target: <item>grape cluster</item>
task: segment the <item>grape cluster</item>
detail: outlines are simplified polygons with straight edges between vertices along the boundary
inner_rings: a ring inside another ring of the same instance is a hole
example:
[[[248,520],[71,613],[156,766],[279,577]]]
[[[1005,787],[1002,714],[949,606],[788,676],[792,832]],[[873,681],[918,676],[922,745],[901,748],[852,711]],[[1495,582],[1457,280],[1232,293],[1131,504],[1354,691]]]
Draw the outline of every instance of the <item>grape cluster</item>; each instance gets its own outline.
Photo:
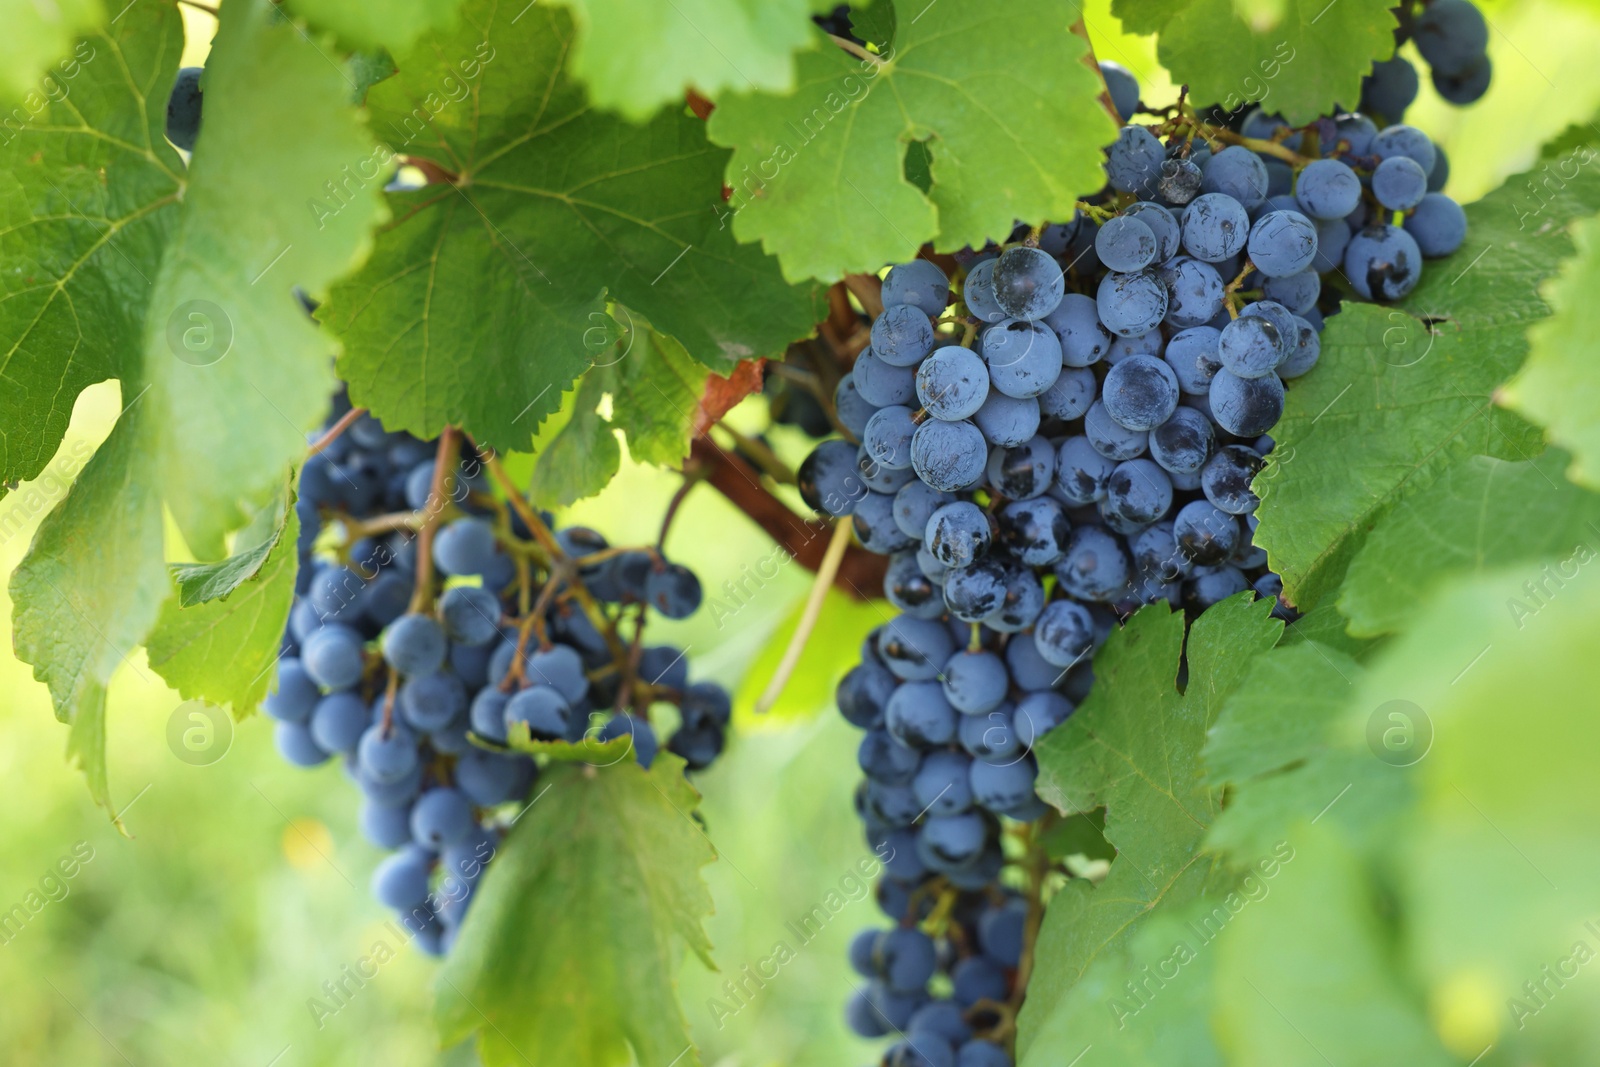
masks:
[[[371,889],[431,955],[449,950],[476,886],[540,773],[535,760],[506,746],[513,732],[544,741],[610,741],[627,735],[633,759],[648,767],[661,744],[648,713],[654,705],[676,705],[679,725],[665,744],[694,770],[708,766],[722,750],[731,709],[728,693],[713,683],[690,683],[684,652],[672,646],[641,644],[645,612],[682,619],[699,607],[702,589],[694,574],[652,549],[613,549],[596,531],[576,525],[551,532],[549,516],[531,514],[539,529],[491,493],[482,459],[469,447],[437,478],[438,445],[391,431],[364,412],[301,469],[296,510],[300,523],[296,593],[272,691],[261,707],[274,720],[277,749],[289,763],[308,768],[337,757],[362,794],[360,826],[372,844],[395,851],[376,868]],[[418,530],[437,525],[425,566]],[[341,394],[325,431],[351,409]]]
[[[883,591],[900,614],[872,634],[836,692],[843,717],[862,731],[857,809],[886,870],[876,892],[894,927],[860,934],[851,961],[869,982],[849,1004],[848,1023],[863,1036],[902,1035],[886,1063],[965,1067],[1011,1063],[994,1037],[1023,994],[1016,986],[1027,905],[1001,888],[1003,834],[1046,813],[1034,790],[1036,741],[1071,715],[1092,686],[1091,658],[1123,617],[1157,600],[1197,612],[1246,590],[1274,601],[1275,615],[1294,617],[1255,534],[1253,478],[1263,467],[1289,384],[1316,365],[1324,317],[1339,310],[1321,275],[1337,271],[1362,298],[1396,300],[1416,286],[1423,256],[1449,254],[1465,239],[1463,212],[1431,187],[1443,159],[1421,131],[1343,113],[1294,130],[1259,109],[1241,117],[1237,136],[1180,116],[1155,126],[1125,125],[1107,153],[1108,188],[1065,223],[1018,229],[1009,242],[955,255],[956,291],[942,266],[920,258],[887,271],[869,342],[835,392],[836,417],[853,438],[821,441],[799,469],[800,493],[819,512],[850,519],[863,547],[890,556]],[[1109,81],[1117,109],[1138,109],[1138,85],[1124,72]]]
[[[1408,1],[1392,9],[1399,23],[1394,33],[1397,48],[1410,39],[1429,66],[1433,87],[1444,100],[1459,107],[1472,104],[1484,95],[1492,79],[1492,63],[1487,53],[1488,25],[1479,8],[1469,0],[1425,0],[1417,5]],[[1418,93],[1419,79],[1416,69],[1407,59],[1397,54],[1392,59],[1374,64],[1372,73],[1363,79],[1360,110],[1382,116],[1392,122],[1399,122]]]

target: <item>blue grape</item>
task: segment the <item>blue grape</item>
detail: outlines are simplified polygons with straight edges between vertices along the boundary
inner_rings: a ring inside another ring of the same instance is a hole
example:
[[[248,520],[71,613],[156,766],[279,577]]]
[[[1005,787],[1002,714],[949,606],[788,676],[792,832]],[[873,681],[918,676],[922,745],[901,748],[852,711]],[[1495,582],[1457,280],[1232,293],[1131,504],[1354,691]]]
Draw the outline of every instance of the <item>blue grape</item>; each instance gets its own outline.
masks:
[[[1298,273],[1285,276],[1266,278],[1262,285],[1263,299],[1277,303],[1296,315],[1302,314],[1314,306],[1321,291],[1321,279],[1315,270],[1309,268]]]
[[[1096,300],[1082,294],[1070,293],[1065,295],[1055,311],[1043,321],[1054,330],[1061,345],[1064,366],[1074,368],[1088,367],[1102,359],[1109,351],[1113,337],[1100,320]]]
[[[883,362],[895,367],[910,367],[925,358],[933,348],[935,339],[930,317],[917,307],[909,304],[896,304],[886,307],[872,324],[870,334],[872,351]]]
[[[1066,422],[1082,417],[1094,401],[1098,387],[1093,373],[1086,368],[1064,367],[1054,383],[1037,398],[1037,410],[1044,414]],[[996,440],[995,436],[985,432],[993,444],[1017,444],[1021,440]],[[982,429],[983,416],[981,411],[975,419]],[[1032,436],[1031,432],[1021,439]]]
[[[383,656],[391,668],[404,675],[428,674],[438,670],[443,663],[446,647],[444,632],[437,622],[428,616],[417,614],[408,614],[401,617],[385,631],[382,642]]]
[[[1134,75],[1121,65],[1111,61],[1100,61],[1098,65],[1114,107],[1124,121],[1129,120],[1138,108],[1140,93],[1139,85]]]
[[[1009,704],[1003,703],[996,708],[985,713],[962,716],[958,723],[958,740],[962,748],[975,759],[991,762],[1003,762],[1013,758],[1023,749],[1014,719],[1014,710]],[[1018,645],[1033,645],[1030,641],[1022,640],[1014,643]]]
[[[686,618],[693,614],[701,604],[703,596],[701,585],[693,571],[683,565],[664,561],[661,566],[652,569],[647,580],[646,598],[652,607],[665,618],[677,620]]]
[[[919,480],[913,480],[895,494],[893,516],[897,526],[908,536],[921,538],[925,532],[929,518],[943,505],[951,501],[950,495],[936,490]]]
[[[857,505],[854,515],[854,530],[863,547],[877,554],[890,554],[914,544],[916,538],[903,534],[893,516],[894,496],[870,491]]]
[[[368,584],[362,595],[361,606],[364,617],[381,628],[390,624],[407,610],[413,590],[414,578],[409,572],[386,570]]]
[[[911,409],[899,404],[880,409],[870,420],[862,437],[862,445],[878,464],[892,468],[905,468],[910,466],[910,442],[917,426]]]
[[[458,586],[446,590],[439,602],[440,619],[446,636],[454,645],[481,646],[493,640],[499,634],[500,608],[498,598],[488,591],[478,587]]]
[[[1158,243],[1154,263],[1163,263],[1178,254],[1181,244],[1181,231],[1179,223],[1173,212],[1158,204],[1147,202],[1139,202],[1128,206],[1122,213],[1122,217],[1139,221],[1149,228]]]
[[[1282,383],[1274,373],[1255,378],[1241,378],[1224,368],[1213,378],[1208,397],[1213,418],[1226,431],[1239,437],[1252,437],[1271,430],[1283,412],[1284,394]]]
[[[876,647],[886,666],[895,676],[907,681],[923,681],[935,679],[956,647],[948,629],[938,623],[901,617],[891,620],[879,631]]]
[[[1202,187],[1206,195],[1222,195],[1232,199],[1245,211],[1252,210],[1268,196],[1268,171],[1262,160],[1247,148],[1235,145],[1214,154],[1204,167]],[[1202,197],[1193,202],[1199,203]]]
[[[1208,392],[1212,378],[1221,365],[1219,352],[1220,331],[1210,326],[1198,326],[1180,332],[1169,341],[1163,353],[1164,359],[1173,370],[1182,393],[1189,395],[1203,395]]]
[[[352,622],[360,612],[366,583],[363,578],[348,567],[334,565],[318,569],[313,576],[306,599],[325,622]]]
[[[973,484],[983,475],[988,449],[982,433],[971,421],[949,422],[931,419],[920,425],[912,440],[912,462],[917,476],[940,492],[955,492]]]
[[[1159,325],[1166,313],[1168,305],[1167,289],[1160,276],[1150,270],[1131,274],[1108,273],[1101,281],[1097,290],[1096,303],[1100,321],[1111,333],[1127,336],[1145,333]]]
[[[1197,565],[1207,566],[1223,562],[1232,554],[1238,542],[1238,523],[1235,517],[1202,500],[1188,503],[1178,512],[1173,521],[1173,537],[1179,550],[1186,559]]]
[[[399,851],[387,857],[375,868],[371,882],[371,893],[382,905],[396,910],[405,911],[425,904],[429,894],[429,879],[435,856],[431,851],[414,844],[408,844]]]
[[[1178,205],[1185,205],[1201,192],[1203,185],[1203,171],[1195,162],[1189,159],[1167,159],[1162,164],[1155,188],[1158,195],[1167,202]]]
[[[1358,156],[1369,155],[1372,142],[1378,131],[1377,125],[1367,116],[1358,112],[1337,115],[1334,120],[1337,137],[1346,143],[1348,152]],[[1325,150],[1332,151],[1337,145],[1328,145]]]
[[[1261,216],[1253,226],[1247,245],[1250,260],[1262,275],[1269,278],[1293,275],[1309,268],[1315,257],[1317,246],[1316,226],[1310,220],[1296,211],[1274,211]]]
[[[1176,375],[1164,361],[1150,356],[1134,356],[1117,364],[1108,373],[1102,385],[1102,401],[1105,413],[1118,425],[1129,431],[1148,431],[1166,421],[1177,407],[1180,392]]]
[[[1390,121],[1398,121],[1416,98],[1419,87],[1419,81],[1414,67],[1403,57],[1396,55],[1390,60],[1374,63],[1372,72],[1363,79],[1360,106],[1361,112],[1374,113]]]
[[[1320,274],[1341,269],[1344,252],[1352,232],[1344,219],[1318,222],[1318,250],[1311,269]]]
[[[412,807],[411,819],[413,835],[418,844],[436,851],[444,846],[464,839],[475,826],[472,806],[465,796],[455,789],[448,787],[437,787],[425,790]]]
[[[1229,445],[1219,450],[1206,465],[1201,476],[1202,489],[1209,501],[1218,508],[1236,515],[1253,513],[1259,501],[1251,487],[1251,482],[1263,465],[1263,458],[1255,450],[1243,445]]]
[[[984,322],[997,322],[1006,317],[1006,313],[1001,307],[995,295],[994,276],[997,260],[990,259],[979,263],[969,270],[962,286],[962,299],[969,313]]]
[[[1084,423],[1085,435],[1095,450],[1110,459],[1118,461],[1135,458],[1146,452],[1148,435],[1146,431],[1137,431],[1126,428],[1111,417],[1103,400],[1095,402],[1085,416]]]
[[[852,514],[856,504],[866,491],[856,471],[856,448],[847,441],[832,439],[820,443],[803,462],[797,473],[797,484],[803,500],[815,510],[837,517]]]
[[[927,754],[911,783],[912,791],[925,812],[936,816],[957,814],[970,808],[974,798],[969,783],[969,770],[972,760],[962,752],[936,751]]]
[[[943,589],[946,606],[955,618],[967,622],[979,622],[1000,609],[1006,598],[1008,576],[1001,565],[989,559],[984,559],[967,568],[951,571],[946,575]]]
[[[1224,327],[1220,334],[1218,349],[1219,359],[1226,370],[1242,378],[1258,378],[1271,374],[1276,367],[1286,359],[1292,339],[1281,333],[1274,319],[1264,315],[1241,316]]]
[[[1004,661],[991,651],[962,651],[955,653],[943,667],[942,689],[953,708],[965,715],[984,714],[1000,706],[1005,700],[1010,680]]]
[[[912,748],[929,749],[947,745],[954,737],[957,714],[945,697],[939,683],[931,681],[907,681],[897,688],[887,702],[884,719],[887,732],[898,742]]]
[[[1091,504],[1102,498],[1116,461],[1102,454],[1087,437],[1070,437],[1058,447],[1056,465],[1056,483],[1058,489],[1068,501],[1081,506]]]
[[[261,710],[275,720],[306,724],[321,697],[317,684],[310,676],[298,658],[285,656],[276,662],[275,690],[262,701]]]
[[[917,259],[891,267],[883,282],[881,298],[886,309],[898,305],[910,305],[920,309],[929,319],[943,315],[949,296],[949,280],[937,265],[925,260]]]
[[[919,856],[929,868],[946,873],[975,861],[983,850],[986,837],[985,825],[981,817],[971,811],[955,815],[928,817],[919,830],[917,848]]]
[[[914,369],[908,366],[895,366],[883,361],[870,346],[859,354],[852,369],[854,387],[861,397],[876,407],[909,403],[916,394]]]
[[[408,806],[395,806],[379,804],[368,798],[363,798],[358,820],[364,837],[372,844],[382,849],[397,849],[411,841],[410,824],[410,810]]]
[[[507,703],[504,712],[507,734],[511,734],[513,727],[519,724],[526,725],[533,740],[564,740],[572,725],[573,711],[564,697],[552,687],[545,685],[534,685],[514,693]]]
[[[468,710],[466,688],[459,678],[446,670],[431,674],[410,677],[401,687],[397,699],[398,709],[408,724],[423,732],[443,730]]]
[[[963,1017],[958,1007],[948,1000],[936,1000],[925,1005],[913,1013],[906,1028],[908,1033],[925,1032],[935,1034],[952,1044],[959,1044],[971,1038],[972,1030]]]
[[[1007,666],[1017,687],[1024,690],[1046,689],[1054,684],[1061,672],[1040,656],[1033,642],[1015,640],[1008,642],[1005,651]]]
[[[1448,256],[1459,249],[1466,236],[1467,226],[1465,214],[1457,202],[1441,193],[1431,192],[1424,196],[1412,214],[1405,220],[1404,229],[1415,241],[1421,254],[1428,257]]]
[[[286,762],[299,767],[312,767],[327,761],[331,755],[318,746],[306,726],[296,722],[280,720],[274,724],[274,743],[279,753]]]
[[[1413,159],[1427,173],[1431,172],[1437,160],[1437,152],[1432,142],[1424,132],[1413,126],[1396,124],[1385,128],[1373,139],[1372,151],[1381,161],[1397,156]]]
[[[523,757],[506,755],[477,748],[470,748],[459,756],[455,769],[455,784],[464,796],[475,805],[488,807],[521,797],[526,794],[534,779],[536,771],[532,762]]]
[[[1052,256],[1039,248],[1021,246],[1008,249],[997,259],[993,274],[993,284],[996,301],[1007,316],[1028,321],[1041,319],[1055,309],[1064,294],[1065,282],[1061,268]]]
[[[999,513],[1000,537],[1020,562],[1029,567],[1049,566],[1062,556],[1070,525],[1059,503],[1048,497],[1043,496],[1009,503]],[[1103,461],[1091,448],[1090,454]],[[1055,474],[1059,484],[1060,470]]]
[[[528,655],[524,673],[528,681],[551,686],[570,703],[581,701],[589,692],[590,684],[585,672],[582,659],[572,647],[554,644],[551,648],[535,651]],[[658,654],[649,649],[640,662],[640,676],[656,685],[661,670],[653,662]],[[671,658],[681,664],[681,658],[668,649]]]
[[[1288,358],[1278,367],[1277,372],[1280,378],[1287,381],[1303,375],[1314,367],[1320,356],[1320,339],[1317,329],[1307,320],[1297,316],[1294,345]]]
[[[1178,407],[1168,420],[1149,433],[1149,454],[1168,473],[1191,474],[1199,472],[1211,454],[1214,438],[1211,421],[1193,408]]]
[[[1157,328],[1142,334],[1125,337],[1119,335],[1114,341],[1106,360],[1107,364],[1113,366],[1134,355],[1150,355],[1159,356],[1164,346],[1164,341],[1161,335],[1161,331]]]
[[[997,447],[991,451],[987,467],[987,477],[989,486],[1002,496],[1015,500],[1021,500],[1039,496],[1048,490],[1054,478],[1055,450],[1045,438],[1037,436],[1019,447],[1007,449]]]
[[[1210,263],[1221,263],[1245,249],[1250,233],[1250,221],[1246,209],[1233,197],[1215,192],[1209,192],[1196,198],[1185,210],[1182,225],[1183,248],[1194,258]]]
[[[1219,566],[1197,568],[1192,577],[1185,582],[1184,591],[1186,602],[1197,610],[1204,610],[1226,599],[1250,588],[1249,582],[1237,568],[1224,564]]]
[[[948,568],[959,568],[968,566],[987,552],[992,536],[991,521],[988,515],[975,504],[967,501],[957,501],[943,506],[936,510],[928,520],[924,537],[927,548],[941,564]]]
[[[303,640],[300,659],[306,674],[321,687],[328,689],[346,689],[358,683],[364,670],[363,642],[359,634],[345,626],[334,624],[318,629]]]
[[[852,434],[859,438],[872,414],[877,410],[877,406],[862,397],[856,388],[853,371],[842,376],[835,390],[834,399],[835,411],[841,424]]]
[[[991,811],[1004,812],[1018,807],[1033,798],[1037,769],[1029,759],[1023,759],[1008,763],[970,761],[969,782],[972,800]]]
[[[1070,533],[1066,554],[1055,566],[1054,572],[1063,589],[1071,595],[1088,601],[1109,602],[1126,588],[1131,576],[1131,564],[1120,539],[1103,528],[1091,526],[1077,526]]]
[[[1158,139],[1145,127],[1128,125],[1121,128],[1116,139],[1106,151],[1106,170],[1111,186],[1121,192],[1148,192],[1159,175],[1165,152]]]
[[[1128,522],[1143,525],[1157,520],[1170,508],[1173,497],[1173,486],[1165,471],[1152,460],[1141,458],[1121,463],[1113,471],[1108,484],[1103,510],[1109,516],[1115,516]]]
[[[404,779],[418,768],[417,739],[408,727],[397,721],[392,723],[386,732],[381,722],[370,725],[361,736],[357,749],[358,766],[364,775],[379,785],[396,783]]]
[[[990,381],[996,390],[1018,399],[1036,397],[1053,385],[1063,368],[1061,346],[1055,333],[1042,323],[1012,318],[996,324],[984,332],[982,359],[987,365]],[[977,410],[971,411],[956,417],[964,418]]]
[[[858,764],[867,778],[885,785],[900,786],[910,785],[922,763],[922,757],[918,751],[903,744],[882,729],[871,729],[864,736],[858,748]]]
[[[1074,384],[1081,390],[1081,384],[1067,378],[1068,374],[1080,372],[1069,369],[1062,371],[1055,384],[1037,398],[1014,398],[996,390],[991,390],[981,406],[972,416],[972,420],[990,444],[1007,447],[1018,445],[1034,436],[1038,429],[1044,404],[1050,402],[1064,408],[1071,403]],[[1089,377],[1091,398],[1095,387],[1091,373]]]
[[[647,719],[624,713],[620,713],[613,716],[600,731],[598,740],[605,742],[626,736],[631,740],[631,751],[637,763],[648,770],[659,750],[659,743],[653,728]]]
[[[1394,156],[1382,160],[1372,174],[1371,187],[1375,198],[1386,208],[1393,211],[1406,211],[1419,204],[1427,191],[1427,176],[1417,162],[1405,156]]]
[[[862,729],[872,729],[880,725],[888,699],[898,682],[894,674],[885,668],[874,663],[864,662],[851,668],[840,681],[835,692],[835,703],[848,723]]]
[[[915,478],[915,474],[910,469],[891,469],[875,462],[865,449],[861,448],[857,450],[856,461],[857,475],[863,485],[872,491],[891,495],[904,485]]]
[[[1401,299],[1413,290],[1421,277],[1421,251],[1417,243],[1406,230],[1389,225],[1377,224],[1365,228],[1351,238],[1344,255],[1344,273],[1357,293],[1366,299],[1388,301]]]
[[[1360,201],[1362,188],[1360,179],[1353,169],[1343,162],[1335,159],[1319,159],[1310,163],[1300,172],[1295,192],[1296,199],[1306,215],[1318,221],[1342,219],[1356,209]]]
[[[1112,270],[1120,272],[1137,272],[1150,265],[1156,259],[1157,241],[1147,225],[1135,218],[1119,216],[1109,220],[1100,227],[1095,242],[1096,251],[1102,263]]]
[[[193,151],[200,128],[202,114],[203,96],[200,84],[203,72],[202,67],[184,67],[179,69],[166,106],[165,131],[168,140],[184,151]]]
[[[1021,747],[1031,750],[1038,740],[1068,718],[1075,711],[1072,703],[1062,694],[1040,687],[1018,702],[1012,717]],[[1064,674],[1070,679],[1078,673],[1067,674],[1063,669],[1046,663],[1041,657],[1039,661],[1047,672],[1046,685],[1059,681]],[[1038,650],[1032,643],[1022,642],[1020,646],[1038,656]]]
[[[1189,561],[1180,553],[1176,538],[1176,524],[1174,519],[1151,525],[1134,537],[1129,545],[1135,569],[1140,577],[1150,582],[1165,583],[1184,576],[1190,568]]]
[[[1168,293],[1168,305],[1164,321],[1175,328],[1184,329],[1202,326],[1212,320],[1223,309],[1226,284],[1212,265],[1191,257],[1183,256],[1174,259],[1160,269],[1160,275]]]
[[[1453,74],[1463,71],[1483,56],[1488,46],[1488,26],[1479,9],[1469,0],[1432,0],[1415,20],[1412,37],[1423,58],[1437,71]]]
[[[1439,95],[1448,102],[1460,106],[1474,103],[1484,95],[1492,79],[1492,59],[1485,54],[1478,57],[1475,62],[1458,71],[1448,72],[1436,67],[1431,72],[1431,81]]]
[[[990,374],[984,360],[970,349],[959,346],[945,346],[934,351],[916,370],[914,380],[916,397],[934,418],[948,422],[954,422],[969,418],[979,410],[990,391]]]
[[[454,576],[481,575],[490,569],[497,551],[493,529],[486,521],[474,518],[463,518],[448,523],[438,531],[433,542],[432,552],[435,563],[443,573]]]
[[[982,955],[975,955],[965,958],[956,964],[951,973],[953,983],[952,998],[964,1008],[970,1008],[980,1000],[1006,1001],[1008,984],[1000,964]]]
[[[1067,668],[1087,658],[1094,648],[1094,627],[1092,617],[1084,606],[1070,600],[1057,600],[1047,604],[1034,626],[1034,642],[1042,659],[1056,668]]]

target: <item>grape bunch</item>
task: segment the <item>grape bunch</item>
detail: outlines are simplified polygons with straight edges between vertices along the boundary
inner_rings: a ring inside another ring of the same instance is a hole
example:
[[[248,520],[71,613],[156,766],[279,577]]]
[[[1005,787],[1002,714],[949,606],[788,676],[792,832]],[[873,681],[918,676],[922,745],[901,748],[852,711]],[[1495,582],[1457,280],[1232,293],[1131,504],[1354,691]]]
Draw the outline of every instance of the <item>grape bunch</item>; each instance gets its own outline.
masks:
[[[1413,40],[1421,57],[1428,63],[1433,87],[1444,100],[1459,107],[1471,104],[1483,97],[1492,79],[1492,63],[1487,53],[1488,25],[1480,9],[1470,0],[1425,0],[1420,5],[1408,1],[1392,9],[1399,23],[1394,33],[1396,47]],[[1391,122],[1399,122],[1418,93],[1419,79],[1416,69],[1406,58],[1397,54],[1389,60],[1375,63],[1371,74],[1363,79],[1360,110],[1382,116]]]
[[[653,548],[615,549],[596,531],[578,525],[552,531],[549,516],[509,505],[491,492],[483,458],[468,445],[438,473],[439,444],[392,431],[364,412],[302,467],[296,511],[300,524],[295,597],[272,692],[264,702],[281,756],[294,765],[311,768],[337,757],[362,794],[360,826],[371,843],[393,851],[373,873],[372,893],[395,912],[421,949],[436,956],[450,949],[483,871],[540,774],[534,758],[507,747],[512,734],[540,741],[605,742],[627,736],[631,757],[648,768],[661,744],[649,712],[674,704],[679,724],[665,744],[694,770],[708,766],[722,750],[731,709],[728,693],[713,683],[690,683],[683,651],[641,642],[648,610],[673,619],[689,616],[702,601],[697,577]],[[337,397],[325,433],[351,411],[343,395]]]
[[[952,276],[930,259],[894,265],[885,275],[869,341],[835,391],[836,418],[850,436],[820,442],[799,469],[799,490],[813,509],[850,520],[863,547],[889,557],[883,593],[900,614],[874,632],[836,691],[842,716],[865,733],[857,755],[864,778],[855,798],[870,847],[886,858],[877,898],[893,926],[860,934],[850,960],[868,982],[849,1003],[847,1022],[862,1036],[901,1035],[886,1063],[997,1067],[1012,1062],[999,1040],[1025,991],[1017,987],[1028,904],[1001,887],[1005,837],[1047,813],[1034,791],[1036,741],[1071,715],[1093,685],[1092,658],[1122,618],[1159,600],[1194,613],[1250,590],[1286,620],[1295,617],[1255,535],[1253,480],[1271,452],[1287,389],[1318,362],[1323,321],[1340,309],[1326,273],[1366,300],[1399,300],[1418,283],[1423,257],[1452,253],[1466,236],[1462,209],[1436,190],[1443,158],[1422,132],[1341,113],[1293,130],[1259,109],[1243,116],[1238,133],[1207,125],[1181,108],[1154,126],[1125,125],[1107,152],[1108,187],[1065,223],[1018,228],[1007,243],[957,253]],[[1117,109],[1139,110],[1139,85],[1124,70],[1108,80]]]

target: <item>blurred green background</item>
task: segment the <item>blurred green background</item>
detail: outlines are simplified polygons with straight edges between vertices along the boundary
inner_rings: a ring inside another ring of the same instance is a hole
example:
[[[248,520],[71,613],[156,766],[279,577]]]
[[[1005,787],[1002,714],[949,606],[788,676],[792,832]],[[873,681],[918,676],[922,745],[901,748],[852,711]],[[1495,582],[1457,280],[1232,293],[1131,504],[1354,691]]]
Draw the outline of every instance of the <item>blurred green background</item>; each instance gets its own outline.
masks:
[[[335,766],[301,772],[278,760],[266,721],[238,724],[221,760],[207,766],[186,765],[167,748],[167,725],[181,701],[134,654],[110,687],[109,743],[112,789],[132,839],[120,837],[63,758],[66,734],[25,664],[0,656],[0,912],[36,893],[53,898],[0,948],[0,1062],[20,1064],[223,1064],[244,1066],[472,1064],[470,1049],[438,1050],[430,1015],[433,962],[406,950],[319,1027],[306,1003],[372,945],[386,917],[365,887],[378,855],[356,832],[356,795]],[[881,606],[834,602],[781,707],[762,719],[749,713],[809,580],[798,568],[787,568],[718,625],[708,612],[655,633],[688,645],[696,676],[718,679],[743,695],[729,754],[699,780],[709,832],[723,857],[706,872],[717,906],[709,926],[720,974],[687,961],[680,986],[684,1011],[708,1065],[845,1064],[870,1060],[869,1047],[846,1036],[839,1015],[852,978],[843,955],[850,934],[878,917],[870,897],[853,903],[743,1008],[719,1026],[707,1003],[727,978],[770,954],[788,921],[809,911],[865,854],[851,805],[856,737],[828,707],[832,681],[848,664],[860,635],[883,617]],[[1473,200],[1530,163],[1539,144],[1600,106],[1600,65],[1593,60],[1600,16],[1583,6],[1534,0],[1486,5],[1496,80],[1486,101],[1464,112],[1442,105],[1428,89],[1407,118],[1444,143],[1451,159],[1451,194]],[[668,544],[672,554],[698,570],[710,597],[723,597],[722,583],[772,555],[775,546],[708,487],[692,494]],[[563,518],[599,527],[617,544],[649,541],[676,481],[666,474],[627,465],[608,491]],[[1139,75],[1147,101],[1168,102],[1174,94],[1148,40],[1124,36],[1102,0],[1085,11],[1100,58],[1119,61]],[[0,573],[10,576],[43,512],[64,490],[47,476],[0,501]],[[102,439],[121,405],[114,383],[91,388],[79,400],[62,454]],[[192,35],[185,64],[202,61],[211,29],[207,17],[186,8]],[[733,416],[753,429],[764,424],[757,397]],[[52,876],[69,856],[79,863],[70,880]],[[0,624],[9,631],[10,602],[0,591]],[[805,444],[778,440],[796,462]]]

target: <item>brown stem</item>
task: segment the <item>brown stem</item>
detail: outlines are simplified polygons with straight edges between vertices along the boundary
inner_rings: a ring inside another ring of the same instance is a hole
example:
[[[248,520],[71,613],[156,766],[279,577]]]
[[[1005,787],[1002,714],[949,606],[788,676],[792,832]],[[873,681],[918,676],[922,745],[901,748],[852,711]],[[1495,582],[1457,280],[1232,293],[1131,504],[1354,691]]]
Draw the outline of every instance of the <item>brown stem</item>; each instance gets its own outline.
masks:
[[[804,519],[760,483],[755,471],[741,459],[726,452],[704,437],[694,441],[692,455],[702,466],[707,481],[764,530],[796,562],[815,573],[822,564],[831,532],[831,523]],[[888,558],[868,552],[856,544],[846,550],[835,584],[844,592],[857,599],[865,600],[880,596]]]
[[[883,312],[881,293],[881,281],[877,276],[869,274],[850,274],[845,276],[844,283],[870,317],[875,319]]]
[[[664,514],[656,544],[656,550],[658,557],[664,552],[664,544],[672,523],[689,491],[699,482],[700,478],[690,465],[685,471],[683,482],[675,492]]]
[[[358,407],[352,409],[343,416],[331,427],[313,444],[309,447],[306,459],[318,454],[323,451],[345,432],[348,427],[362,415],[366,413],[366,409]]]
[[[440,519],[447,507],[444,485],[452,467],[457,467],[460,433],[455,427],[447,425],[440,434],[427,504],[428,512],[420,532],[417,550],[417,570],[414,591],[408,610],[413,613],[425,612],[431,607],[433,599],[433,562],[431,548]]]

